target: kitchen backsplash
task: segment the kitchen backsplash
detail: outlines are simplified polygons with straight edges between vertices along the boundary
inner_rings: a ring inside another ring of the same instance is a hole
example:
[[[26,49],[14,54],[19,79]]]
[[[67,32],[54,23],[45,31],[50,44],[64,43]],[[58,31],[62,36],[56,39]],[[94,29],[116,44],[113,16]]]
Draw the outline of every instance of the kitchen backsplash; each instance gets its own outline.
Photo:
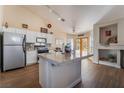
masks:
[[[26,49],[27,51],[31,51],[34,50],[34,44],[30,43],[26,43]]]

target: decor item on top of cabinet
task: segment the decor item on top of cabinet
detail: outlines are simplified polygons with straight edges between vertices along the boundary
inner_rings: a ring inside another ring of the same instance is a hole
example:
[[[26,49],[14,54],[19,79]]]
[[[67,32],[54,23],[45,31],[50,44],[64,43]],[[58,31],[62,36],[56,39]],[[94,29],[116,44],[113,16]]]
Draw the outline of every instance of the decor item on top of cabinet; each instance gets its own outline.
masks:
[[[22,24],[22,28],[28,29],[28,25],[26,24]]]
[[[50,34],[53,34],[53,32],[50,32]]]
[[[47,24],[47,26],[49,29],[53,26],[51,24]]]
[[[40,30],[42,30],[40,32],[44,33],[48,33],[48,29],[46,28],[42,28],[42,26]]]
[[[6,21],[4,26],[6,27],[4,28],[8,28],[8,23]]]

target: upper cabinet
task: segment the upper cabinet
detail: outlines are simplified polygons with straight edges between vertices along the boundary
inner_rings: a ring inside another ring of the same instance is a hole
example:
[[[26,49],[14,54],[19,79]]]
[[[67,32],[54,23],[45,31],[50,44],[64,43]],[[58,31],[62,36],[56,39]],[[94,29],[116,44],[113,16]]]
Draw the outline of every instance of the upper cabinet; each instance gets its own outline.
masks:
[[[52,44],[53,42],[53,34],[47,34],[47,42],[48,44]]]
[[[39,32],[35,32],[35,36],[37,37],[41,37],[41,33]]]
[[[26,42],[29,43],[35,43],[36,41],[36,33],[32,31],[27,31],[26,36]]]
[[[41,37],[43,38],[47,38],[47,34],[45,33],[41,33]]]
[[[42,38],[46,38],[47,39],[47,43],[50,44],[54,43],[53,42],[53,34],[45,33],[38,32],[34,31],[32,31],[25,29],[11,28],[2,28],[1,31],[2,33],[2,31],[7,32],[9,32],[21,34],[25,34],[26,36],[26,42],[29,43],[36,43],[36,38],[38,37]]]
[[[3,32],[8,32],[21,34],[25,34],[26,36],[26,30],[22,29],[12,28],[2,28]]]
[[[14,28],[3,28],[3,32],[9,32],[16,33],[16,29]]]
[[[15,33],[22,34],[26,35],[27,31],[24,29],[15,29]]]
[[[47,43],[50,44],[53,42],[53,34],[43,33],[39,32],[35,32],[37,33],[36,36],[36,37],[45,38],[47,39]]]

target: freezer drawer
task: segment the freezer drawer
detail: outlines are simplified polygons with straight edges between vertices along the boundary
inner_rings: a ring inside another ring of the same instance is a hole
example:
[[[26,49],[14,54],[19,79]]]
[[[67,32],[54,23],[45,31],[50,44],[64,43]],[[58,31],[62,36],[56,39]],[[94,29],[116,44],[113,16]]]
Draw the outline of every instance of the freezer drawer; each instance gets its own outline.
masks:
[[[25,65],[25,53],[23,51],[22,46],[4,46],[4,54],[3,65],[3,69],[4,71],[7,70],[13,69],[21,67],[24,67]]]

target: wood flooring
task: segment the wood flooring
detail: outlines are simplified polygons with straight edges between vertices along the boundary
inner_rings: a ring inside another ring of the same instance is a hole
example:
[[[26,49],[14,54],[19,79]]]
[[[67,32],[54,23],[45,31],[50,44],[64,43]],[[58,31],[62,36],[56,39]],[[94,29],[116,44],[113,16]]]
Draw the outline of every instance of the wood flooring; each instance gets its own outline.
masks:
[[[24,68],[14,70],[1,73],[0,74],[0,88],[41,88],[40,84],[39,83],[39,77],[38,72],[39,74],[38,70],[39,70],[38,64],[33,65],[29,66],[28,66]],[[76,85],[75,88],[79,88],[80,87],[80,83]]]
[[[116,68],[103,65],[98,64],[94,64],[92,61],[92,58],[88,60],[82,60],[82,87],[87,88],[124,88],[124,69],[120,69]]]
[[[0,87],[7,88],[5,87],[9,88],[11,87],[12,88],[37,88],[41,87],[39,84],[38,69],[38,64],[34,64],[36,65],[33,65],[23,68],[15,70],[2,73],[0,73]]]
[[[81,82],[74,87],[75,88],[81,88],[79,87],[86,88],[124,88],[124,69],[119,69],[107,66],[95,64],[92,62],[92,58],[84,60],[82,60],[82,84]],[[0,73],[0,87],[3,88],[40,88],[41,86],[39,84],[38,68],[38,64],[34,64],[36,65],[27,66],[27,67],[15,70],[2,73]]]

